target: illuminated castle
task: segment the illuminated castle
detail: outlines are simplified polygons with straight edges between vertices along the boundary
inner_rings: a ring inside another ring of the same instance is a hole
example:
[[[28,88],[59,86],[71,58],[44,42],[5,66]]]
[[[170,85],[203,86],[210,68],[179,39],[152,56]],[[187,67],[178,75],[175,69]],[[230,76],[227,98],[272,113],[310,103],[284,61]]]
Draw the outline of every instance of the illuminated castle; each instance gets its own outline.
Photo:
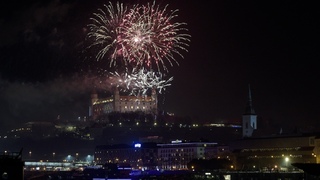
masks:
[[[113,96],[106,98],[98,98],[98,94],[94,91],[91,95],[91,103],[89,107],[89,116],[92,120],[96,120],[99,116],[113,112],[118,112],[122,113],[140,111],[147,113],[157,113],[157,94],[155,89],[152,90],[151,95],[152,96],[143,95],[145,96],[136,96],[120,95],[119,90],[116,88],[114,92]]]

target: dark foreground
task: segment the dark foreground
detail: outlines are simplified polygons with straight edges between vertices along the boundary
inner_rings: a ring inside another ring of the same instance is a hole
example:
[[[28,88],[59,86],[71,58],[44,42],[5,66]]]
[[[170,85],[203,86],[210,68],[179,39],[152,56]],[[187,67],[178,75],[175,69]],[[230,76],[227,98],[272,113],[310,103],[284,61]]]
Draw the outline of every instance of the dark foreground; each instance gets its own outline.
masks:
[[[215,172],[209,173],[201,172],[197,173],[186,171],[175,173],[174,172],[154,175],[154,174],[134,176],[122,175],[116,177],[116,176],[101,174],[85,174],[73,171],[55,172],[44,172],[26,171],[24,174],[24,180],[61,180],[65,179],[84,180],[102,180],[113,179],[149,180],[149,179],[156,180],[182,180],[203,179],[226,180],[313,180],[320,179],[320,177],[313,175],[301,172],[247,172]]]

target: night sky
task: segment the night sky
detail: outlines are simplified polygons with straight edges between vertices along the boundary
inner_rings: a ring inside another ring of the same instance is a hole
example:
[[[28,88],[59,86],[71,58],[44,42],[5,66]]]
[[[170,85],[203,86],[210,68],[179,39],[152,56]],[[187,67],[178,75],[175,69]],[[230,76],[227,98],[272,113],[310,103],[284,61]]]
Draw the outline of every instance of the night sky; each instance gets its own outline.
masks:
[[[174,113],[178,116],[191,117],[200,122],[240,121],[247,102],[249,83],[251,88],[254,108],[258,116],[258,128],[263,126],[278,127],[289,130],[295,127],[310,129],[314,128],[320,124],[319,67],[319,12],[314,2],[290,1],[220,1],[168,0],[161,0],[156,2],[162,5],[169,4],[168,9],[179,9],[178,16],[173,20],[187,23],[191,40],[188,52],[183,52],[184,58],[176,57],[179,64],[169,68],[169,75],[175,77],[171,84],[161,96],[160,107],[166,111]],[[89,19],[96,10],[109,2],[100,0],[59,0],[42,1],[38,0],[23,1],[13,0],[2,0],[0,5],[0,130],[14,127],[21,123],[32,121],[54,121],[59,114],[61,118],[74,119],[87,115],[92,84],[90,78],[82,78],[88,64],[82,62],[90,56],[83,50]],[[138,1],[143,4],[148,1]]]

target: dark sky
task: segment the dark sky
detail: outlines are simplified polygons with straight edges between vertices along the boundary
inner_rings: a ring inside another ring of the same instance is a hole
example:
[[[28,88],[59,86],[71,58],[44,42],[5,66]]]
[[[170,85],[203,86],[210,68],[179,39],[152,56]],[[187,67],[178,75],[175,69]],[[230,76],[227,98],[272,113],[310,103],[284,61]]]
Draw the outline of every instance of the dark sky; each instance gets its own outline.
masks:
[[[258,117],[258,126],[267,125],[291,128],[295,126],[304,127],[316,127],[320,119],[319,72],[319,12],[314,2],[290,1],[226,1],[162,0],[157,2],[164,5],[169,4],[168,9],[180,9],[175,21],[186,22],[191,38],[189,52],[183,52],[185,59],[177,58],[179,64],[169,68],[169,74],[174,77],[172,84],[161,96],[160,107],[179,116],[189,116],[202,122],[239,121],[244,112],[248,94],[248,87],[250,83],[254,107]],[[46,1],[34,0],[30,1],[4,0],[0,2],[0,122],[1,130],[27,121],[52,121],[58,116],[73,119],[87,115],[89,98],[92,84],[90,78],[82,78],[86,55],[83,48],[87,25],[93,12],[109,1],[95,0],[54,0]]]

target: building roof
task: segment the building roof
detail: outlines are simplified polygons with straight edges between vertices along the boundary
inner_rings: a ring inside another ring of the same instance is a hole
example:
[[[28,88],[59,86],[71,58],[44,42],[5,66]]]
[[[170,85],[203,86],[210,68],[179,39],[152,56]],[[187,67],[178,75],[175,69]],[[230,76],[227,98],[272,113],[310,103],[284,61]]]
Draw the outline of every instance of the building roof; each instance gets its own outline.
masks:
[[[256,115],[254,108],[253,110],[252,100],[251,93],[250,84],[249,86],[248,97],[247,106],[246,106],[244,115]]]

